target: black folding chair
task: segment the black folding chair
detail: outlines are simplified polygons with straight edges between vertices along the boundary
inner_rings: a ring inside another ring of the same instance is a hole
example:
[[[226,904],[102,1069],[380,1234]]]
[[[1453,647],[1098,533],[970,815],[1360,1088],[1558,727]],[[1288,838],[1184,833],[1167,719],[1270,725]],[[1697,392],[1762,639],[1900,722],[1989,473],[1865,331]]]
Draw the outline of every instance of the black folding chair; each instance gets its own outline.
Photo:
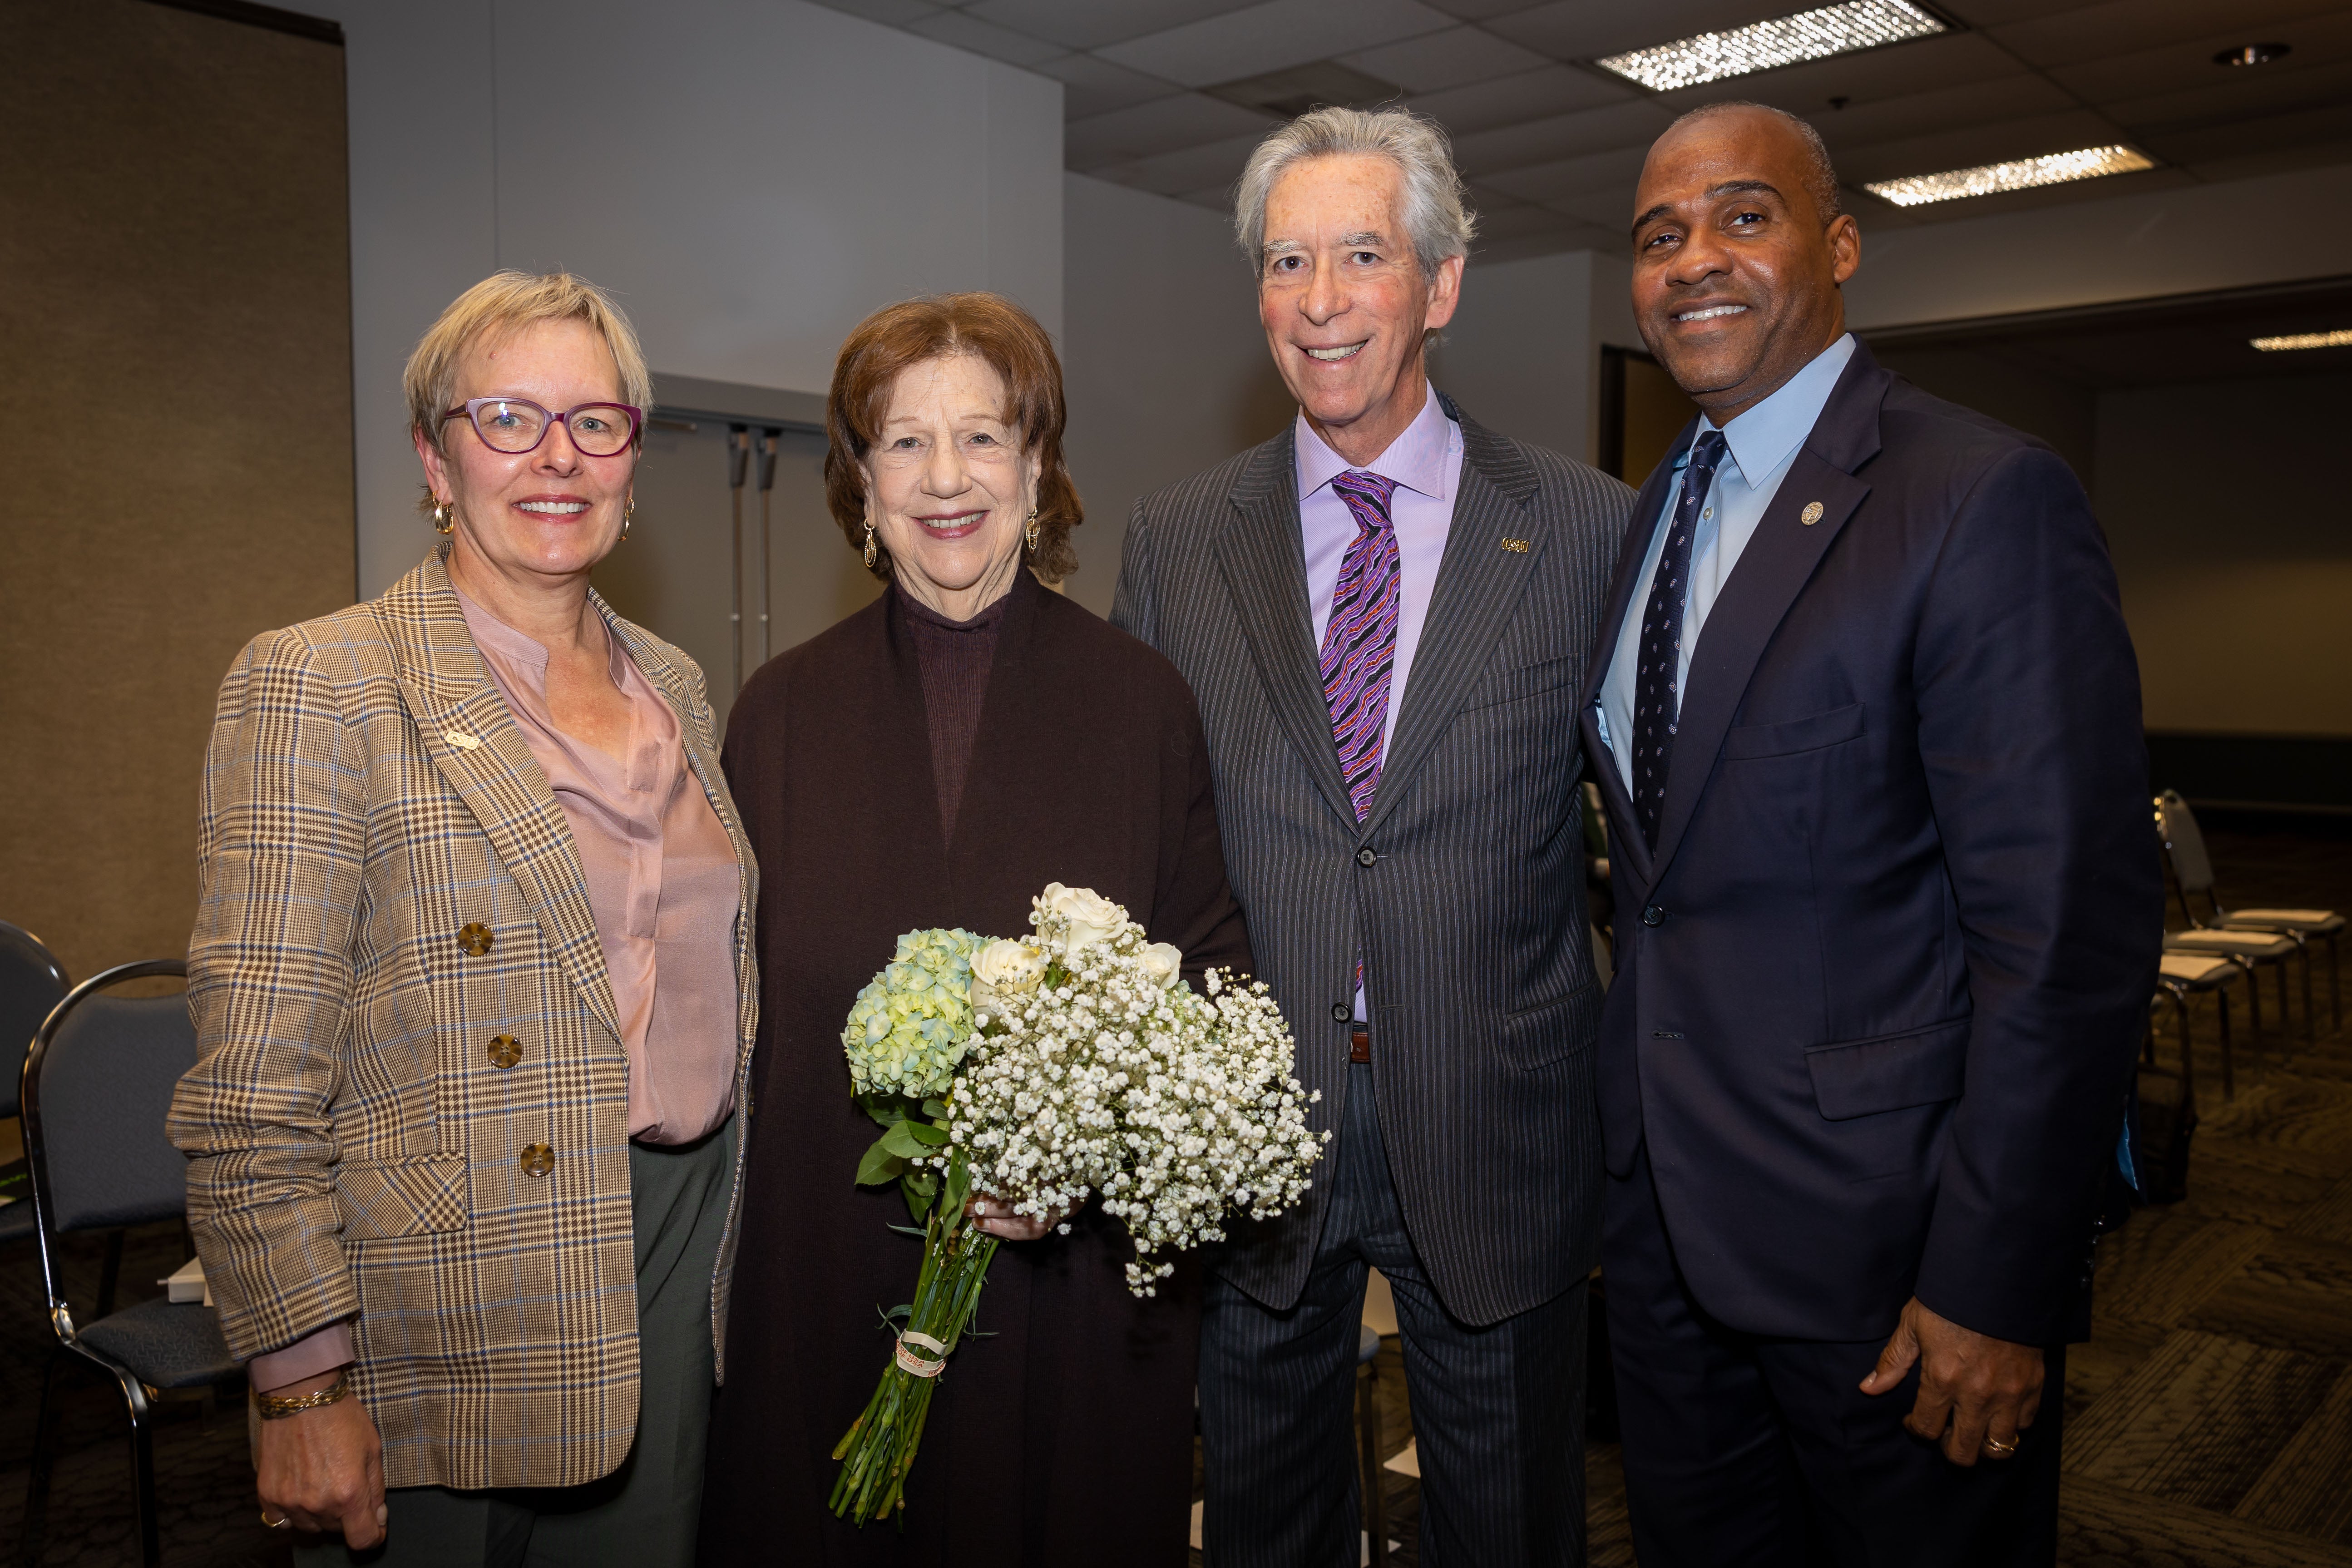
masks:
[[[2177,792],[2166,789],[2155,801],[2182,915],[2195,926],[2225,931],[2265,933],[2292,939],[2303,954],[2303,985],[2308,1039],[2313,1010],[2310,941],[2324,940],[2328,948],[2332,1027],[2343,1028],[2338,942],[2347,923],[2341,912],[2320,908],[2284,908],[2227,909],[2219,899],[2212,866],[2193,812]],[[2191,906],[2191,898],[2202,896],[2206,913],[2200,918]]]
[[[2258,1050],[2263,1026],[2258,969],[2266,965],[2276,969],[2279,1034],[2284,1055],[2291,1061],[2293,1051],[2292,1018],[2288,987],[2289,961],[2300,955],[2303,961],[2306,1037],[2316,1042],[2311,1010],[2310,963],[2305,939],[2296,933],[2223,927],[2200,923],[2187,900],[2188,885],[2199,877],[2204,856],[2201,839],[2184,837],[2179,827],[2188,808],[2176,793],[2168,789],[2155,798],[2155,823],[2168,877],[2178,893],[2188,929],[2165,934],[2164,952],[2226,957],[2244,965],[2250,973],[2247,994],[2249,1036]],[[2210,888],[2210,865],[2201,870],[2203,882]],[[2194,832],[2193,817],[2188,819],[2190,833]]]
[[[24,1520],[26,1561],[37,1560],[57,1441],[55,1401],[60,1374],[70,1364],[92,1369],[117,1384],[127,1405],[131,1467],[143,1563],[153,1568],[161,1557],[152,1442],[152,1402],[164,1391],[217,1389],[240,1383],[243,1372],[229,1353],[212,1307],[152,1300],[111,1311],[112,1287],[121,1261],[121,1227],[184,1218],[186,1163],[166,1136],[165,1119],[176,1082],[196,1058],[195,1035],[184,995],[136,999],[102,994],[121,983],[157,976],[186,977],[179,961],[148,961],[109,969],[72,990],[37,1032],[23,1076],[23,1116],[49,1321],[59,1342],[45,1378]],[[57,1239],[71,1233],[114,1230],[99,1312],[87,1325],[77,1324],[62,1285]]]
[[[0,1120],[20,1114],[20,1087],[24,1063],[36,1031],[69,990],[66,972],[51,952],[35,935],[7,921],[0,921]],[[28,1179],[19,1173],[0,1174],[0,1244],[32,1235],[35,1228]]]

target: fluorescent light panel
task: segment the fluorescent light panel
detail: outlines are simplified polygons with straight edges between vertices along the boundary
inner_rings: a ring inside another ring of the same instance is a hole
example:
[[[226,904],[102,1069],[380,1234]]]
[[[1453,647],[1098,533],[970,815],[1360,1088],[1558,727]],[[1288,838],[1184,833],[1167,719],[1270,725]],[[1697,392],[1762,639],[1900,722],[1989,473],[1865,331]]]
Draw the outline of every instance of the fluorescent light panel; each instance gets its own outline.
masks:
[[[2128,146],[2108,145],[1888,181],[1865,183],[1864,189],[1895,205],[1907,207],[1944,201],[2025,189],[2153,168],[2153,161]]]
[[[1906,0],[1852,0],[1727,31],[1706,34],[1599,59],[1597,65],[1657,91],[1666,91],[1942,33],[1947,25]]]
[[[2259,351],[2273,352],[2336,347],[2352,347],[2352,328],[2325,331],[2256,338],[2249,340],[2252,347]]]

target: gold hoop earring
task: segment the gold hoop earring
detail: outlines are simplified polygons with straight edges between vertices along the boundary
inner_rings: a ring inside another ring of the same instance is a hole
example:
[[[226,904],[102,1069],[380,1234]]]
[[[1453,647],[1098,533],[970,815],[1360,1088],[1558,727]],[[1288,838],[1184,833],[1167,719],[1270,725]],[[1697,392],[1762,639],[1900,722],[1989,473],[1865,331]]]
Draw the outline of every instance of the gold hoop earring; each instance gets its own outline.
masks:
[[[618,537],[618,542],[625,542],[629,538],[635,505],[633,494],[625,500],[623,525]]]
[[[455,515],[454,503],[436,497],[432,510],[436,530],[439,534],[447,535],[453,531]]]
[[[866,525],[863,553],[864,564],[870,569],[875,565],[877,558],[875,526],[870,521]]]
[[[1041,528],[1039,521],[1037,510],[1033,509],[1027,519],[1024,532],[1027,549],[1033,552],[1037,549]]]

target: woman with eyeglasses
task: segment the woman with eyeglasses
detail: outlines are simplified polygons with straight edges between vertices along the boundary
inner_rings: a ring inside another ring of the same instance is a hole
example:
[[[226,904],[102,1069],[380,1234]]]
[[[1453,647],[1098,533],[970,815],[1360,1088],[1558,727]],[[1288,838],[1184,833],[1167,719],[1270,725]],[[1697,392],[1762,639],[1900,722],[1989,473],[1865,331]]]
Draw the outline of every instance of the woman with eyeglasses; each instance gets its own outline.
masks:
[[[292,1531],[299,1563],[668,1565],[692,1562],[709,1406],[724,1323],[743,1084],[755,1017],[752,859],[722,774],[702,674],[688,657],[618,617],[589,586],[592,567],[627,537],[649,377],[632,328],[604,294],[576,277],[502,272],[465,292],[418,343],[404,379],[437,544],[380,599],[253,640],[223,684],[204,778],[200,913],[190,948],[190,996],[203,1055],[177,1090],[171,1131],[189,1159],[189,1215],[225,1335],[252,1384],[261,1518]]]

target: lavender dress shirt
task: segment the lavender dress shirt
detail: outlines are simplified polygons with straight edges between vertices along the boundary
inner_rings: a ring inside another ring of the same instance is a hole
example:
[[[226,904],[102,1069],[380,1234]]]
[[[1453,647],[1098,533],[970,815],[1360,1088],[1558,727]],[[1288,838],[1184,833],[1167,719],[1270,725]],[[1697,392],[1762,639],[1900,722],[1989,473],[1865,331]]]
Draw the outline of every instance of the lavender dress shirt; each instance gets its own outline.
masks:
[[[1386,759],[1448,537],[1464,457],[1461,427],[1446,416],[1433,390],[1424,383],[1424,404],[1412,423],[1373,461],[1360,468],[1395,482],[1389,511],[1400,554],[1399,616],[1381,748]],[[1302,411],[1295,424],[1295,450],[1306,574],[1316,647],[1319,649],[1330,620],[1343,555],[1359,532],[1347,503],[1331,489],[1331,479],[1354,468],[1317,434]],[[1355,997],[1355,1019],[1369,1018],[1361,989]]]

